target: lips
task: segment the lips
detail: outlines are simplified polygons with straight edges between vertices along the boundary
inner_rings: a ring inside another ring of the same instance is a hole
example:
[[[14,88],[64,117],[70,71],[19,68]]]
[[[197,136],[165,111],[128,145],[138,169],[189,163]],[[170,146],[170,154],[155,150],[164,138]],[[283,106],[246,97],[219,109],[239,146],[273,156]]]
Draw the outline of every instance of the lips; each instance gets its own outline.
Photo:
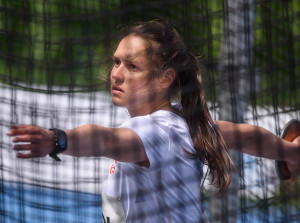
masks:
[[[123,89],[117,86],[118,85],[113,85],[112,88],[112,93],[115,94],[119,94],[125,91],[121,90]]]

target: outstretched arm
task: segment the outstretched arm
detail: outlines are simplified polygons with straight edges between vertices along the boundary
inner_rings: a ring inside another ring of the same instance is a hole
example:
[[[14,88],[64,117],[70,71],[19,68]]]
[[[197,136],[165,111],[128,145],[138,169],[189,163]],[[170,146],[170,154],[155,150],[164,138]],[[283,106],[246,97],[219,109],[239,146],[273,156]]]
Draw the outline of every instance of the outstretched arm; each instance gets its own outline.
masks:
[[[297,137],[293,142],[289,142],[278,137],[273,134],[267,130],[261,127],[256,126],[247,124],[237,124],[229,122],[221,121],[217,121],[218,127],[229,149],[233,149],[238,151],[244,153],[255,156],[284,161],[288,163],[289,170],[292,172],[292,176],[294,177],[300,174],[300,136]]]
[[[147,157],[142,143],[139,137],[132,130],[125,128],[108,128],[97,125],[84,125],[74,129],[65,131],[68,139],[68,148],[64,153],[69,155],[78,157],[83,156],[103,156],[125,162],[139,162],[147,160]],[[13,137],[12,140],[15,143],[28,143],[24,145],[15,144],[14,149],[18,152],[16,157],[23,158],[43,157],[54,151],[54,133],[51,131],[37,126],[29,125],[20,125],[9,130],[8,135]],[[29,153],[20,153],[20,151],[26,151]]]

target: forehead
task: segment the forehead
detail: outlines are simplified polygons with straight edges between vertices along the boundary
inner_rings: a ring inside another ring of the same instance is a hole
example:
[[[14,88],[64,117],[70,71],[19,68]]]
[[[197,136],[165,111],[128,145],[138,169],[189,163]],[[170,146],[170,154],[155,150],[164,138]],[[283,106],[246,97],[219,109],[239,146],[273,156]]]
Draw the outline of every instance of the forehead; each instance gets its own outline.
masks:
[[[122,39],[118,46],[116,52],[115,50],[114,56],[119,58],[123,58],[127,60],[134,59],[141,57],[145,57],[146,49],[146,41],[142,38],[137,36],[131,35],[128,36]]]

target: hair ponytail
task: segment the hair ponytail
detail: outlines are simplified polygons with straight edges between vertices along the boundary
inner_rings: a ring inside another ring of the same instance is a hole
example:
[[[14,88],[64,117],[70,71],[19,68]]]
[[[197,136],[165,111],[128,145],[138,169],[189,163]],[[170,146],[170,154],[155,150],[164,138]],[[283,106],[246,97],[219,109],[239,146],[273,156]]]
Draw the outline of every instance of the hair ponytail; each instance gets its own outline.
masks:
[[[225,191],[228,187],[231,181],[231,166],[232,162],[223,138],[219,132],[211,116],[206,103],[201,76],[199,64],[196,57],[189,52],[187,58],[188,61],[185,66],[184,71],[178,73],[178,83],[181,90],[181,95],[180,100],[181,102],[183,115],[189,127],[191,137],[193,141],[196,152],[192,153],[186,152],[190,158],[199,159],[204,163],[208,165],[212,183],[217,187],[219,191]]]
[[[186,152],[188,156],[193,159],[199,159],[204,163],[208,165],[212,183],[217,186],[219,191],[225,191],[229,186],[231,179],[231,166],[232,162],[228,153],[228,151],[223,139],[211,117],[205,100],[201,77],[199,62],[196,57],[187,50],[176,31],[168,23],[164,24],[156,21],[141,23],[128,29],[124,30],[123,38],[128,35],[132,34],[143,38],[149,45],[147,49],[148,56],[153,64],[154,69],[153,73],[157,75],[169,68],[175,69],[176,75],[175,79],[169,90],[170,97],[180,94],[180,102],[182,106],[182,113],[188,125],[190,134],[194,144],[195,153]]]

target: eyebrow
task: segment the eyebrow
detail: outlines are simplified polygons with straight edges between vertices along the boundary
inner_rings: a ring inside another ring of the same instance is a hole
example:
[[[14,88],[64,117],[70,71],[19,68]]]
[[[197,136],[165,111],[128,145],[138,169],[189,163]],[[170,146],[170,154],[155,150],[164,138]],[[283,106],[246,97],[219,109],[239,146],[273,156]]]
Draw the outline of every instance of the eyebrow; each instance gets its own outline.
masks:
[[[136,62],[140,63],[142,61],[138,60],[135,60],[135,58],[137,55],[136,56],[132,55],[128,55],[130,56],[125,56],[127,57],[122,60],[128,63],[129,62]],[[120,60],[120,58],[118,56],[114,55],[113,55],[112,59],[115,60]]]
[[[112,58],[114,60],[119,60],[119,58],[117,56],[113,55]]]
[[[130,53],[128,53],[124,56],[127,58],[123,60],[127,61],[131,61],[135,59],[137,57],[141,55],[145,54],[146,57],[146,52],[148,51],[144,50],[141,50],[141,51],[134,54]],[[115,58],[119,59],[121,58],[117,57],[114,53],[113,58]]]

